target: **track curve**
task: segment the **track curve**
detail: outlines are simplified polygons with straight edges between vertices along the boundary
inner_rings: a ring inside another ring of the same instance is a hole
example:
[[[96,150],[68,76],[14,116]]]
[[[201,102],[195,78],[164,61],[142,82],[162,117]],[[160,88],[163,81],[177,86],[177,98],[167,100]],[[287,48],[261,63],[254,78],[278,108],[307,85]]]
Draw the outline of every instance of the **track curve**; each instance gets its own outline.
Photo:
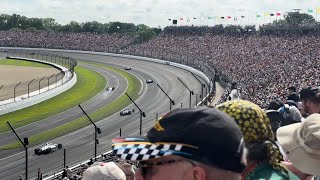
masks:
[[[131,71],[144,81],[145,92],[143,96],[139,98],[136,102],[142,110],[146,112],[147,117],[143,119],[142,133],[145,133],[154,123],[156,119],[156,114],[161,115],[169,111],[169,100],[162,91],[157,87],[157,83],[165,90],[172,99],[176,101],[174,108],[180,107],[182,102],[183,107],[189,107],[189,92],[181,83],[177,78],[178,76],[192,90],[197,94],[201,94],[201,87],[199,82],[194,78],[190,72],[184,70],[161,64],[130,59],[106,56],[79,54],[61,53],[83,60],[97,62],[120,67],[132,67]],[[64,136],[53,141],[54,142],[63,144],[66,151],[66,164],[71,166],[92,158],[94,154],[94,127],[89,126]],[[138,135],[139,131],[139,113],[134,113],[133,115],[121,117],[117,113],[96,123],[102,130],[102,134],[98,135],[100,143],[98,146],[98,155],[111,150],[111,139],[119,135],[119,130],[121,127],[123,136],[134,135]],[[63,167],[63,151],[57,151],[49,155],[35,156],[32,147],[29,151],[29,165],[28,167],[29,177],[36,177],[37,168],[41,168],[44,175],[52,172],[61,170]],[[23,149],[20,152],[0,160],[0,179],[15,179],[24,174],[25,160]],[[145,84],[145,79],[153,79],[155,83],[149,84]],[[95,106],[88,102],[86,106],[94,109]],[[195,95],[192,98],[192,106],[195,106]],[[129,108],[135,108],[132,104]],[[119,86],[123,83],[119,81]]]

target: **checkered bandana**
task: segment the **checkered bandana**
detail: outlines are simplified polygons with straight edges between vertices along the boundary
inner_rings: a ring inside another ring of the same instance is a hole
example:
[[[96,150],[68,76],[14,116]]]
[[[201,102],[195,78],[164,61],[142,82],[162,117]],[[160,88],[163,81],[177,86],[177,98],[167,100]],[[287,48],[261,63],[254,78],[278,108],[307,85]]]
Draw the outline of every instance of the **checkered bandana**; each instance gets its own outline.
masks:
[[[177,155],[185,157],[192,157],[192,152],[198,149],[197,147],[189,145],[184,144],[170,143],[160,142],[154,143],[146,142],[148,141],[143,142],[144,138],[117,138],[112,140],[113,144],[112,146],[113,152],[116,155],[123,159],[135,161],[146,160],[163,156],[172,155]],[[139,140],[139,142],[136,141]]]

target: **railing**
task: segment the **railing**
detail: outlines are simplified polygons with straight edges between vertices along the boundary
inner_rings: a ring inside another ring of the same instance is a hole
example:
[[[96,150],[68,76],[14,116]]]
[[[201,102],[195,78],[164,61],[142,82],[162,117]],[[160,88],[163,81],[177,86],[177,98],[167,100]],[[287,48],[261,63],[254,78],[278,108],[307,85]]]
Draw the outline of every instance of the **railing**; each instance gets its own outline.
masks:
[[[25,50],[27,51],[19,50],[8,50],[6,53],[7,58],[12,58],[16,60],[18,64],[23,61],[18,58],[28,58],[40,60],[45,61],[44,64],[54,64],[54,67],[62,66],[68,69],[67,71],[62,71],[58,73],[44,76],[40,78],[30,79],[29,81],[25,81],[12,84],[0,84],[0,105],[2,105],[18,101],[19,100],[23,100],[42,93],[50,90],[60,86],[64,84],[69,81],[73,77],[74,73],[74,69],[77,64],[76,60],[65,56],[61,56],[57,54],[49,53],[39,51],[35,51]],[[18,73],[17,76],[21,76]]]

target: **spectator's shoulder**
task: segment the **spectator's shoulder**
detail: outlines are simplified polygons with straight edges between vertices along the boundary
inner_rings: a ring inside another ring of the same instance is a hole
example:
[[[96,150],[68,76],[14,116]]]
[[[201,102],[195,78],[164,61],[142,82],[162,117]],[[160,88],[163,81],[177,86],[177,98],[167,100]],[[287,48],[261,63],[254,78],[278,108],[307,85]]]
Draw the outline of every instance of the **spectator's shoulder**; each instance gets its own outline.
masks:
[[[255,180],[266,180],[264,179],[273,180],[298,180],[300,179],[293,174],[289,170],[288,173],[282,170],[277,170],[273,168],[269,165],[267,164],[263,164],[256,168],[255,172],[252,175],[250,179]]]

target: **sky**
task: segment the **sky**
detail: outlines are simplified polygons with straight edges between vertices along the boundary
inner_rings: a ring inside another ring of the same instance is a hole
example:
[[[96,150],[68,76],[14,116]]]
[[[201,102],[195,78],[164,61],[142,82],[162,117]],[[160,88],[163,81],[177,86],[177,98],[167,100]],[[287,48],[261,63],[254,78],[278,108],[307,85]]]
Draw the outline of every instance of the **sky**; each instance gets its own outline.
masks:
[[[103,23],[118,21],[139,24],[145,24],[151,27],[163,27],[173,24],[167,19],[177,19],[179,25],[213,25],[218,23],[227,24],[253,24],[266,23],[280,17],[265,17],[263,13],[274,13],[279,12],[283,13],[293,11],[293,9],[301,9],[302,12],[307,12],[309,8],[314,11],[310,14],[320,21],[320,8],[318,15],[316,9],[320,7],[320,0],[0,0],[0,14],[17,14],[29,17],[48,18],[53,18],[59,23],[64,25],[73,20],[79,22],[97,21]],[[234,17],[240,17],[242,14],[245,18],[234,21]],[[214,17],[218,17],[215,19],[208,19],[208,17]],[[261,14],[261,18],[256,17],[257,14]],[[227,20],[227,16],[233,17]],[[221,20],[222,15],[225,19]]]

